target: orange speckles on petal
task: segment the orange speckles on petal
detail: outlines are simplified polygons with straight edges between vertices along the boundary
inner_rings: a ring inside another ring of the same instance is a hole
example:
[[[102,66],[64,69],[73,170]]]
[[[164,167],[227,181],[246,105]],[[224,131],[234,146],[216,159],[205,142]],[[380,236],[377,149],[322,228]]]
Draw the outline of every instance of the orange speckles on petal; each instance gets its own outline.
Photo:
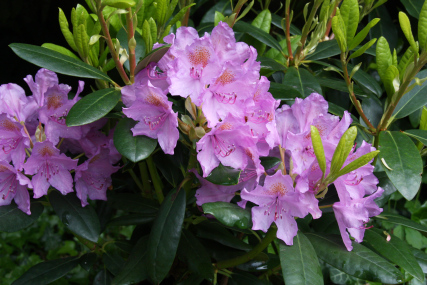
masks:
[[[0,165],[0,172],[10,171],[9,170],[9,168],[3,165]]]
[[[61,96],[58,94],[54,94],[50,96],[48,96],[47,101],[47,108],[50,109],[56,109],[62,106],[63,104]]]
[[[282,183],[281,182],[277,182],[273,184],[272,184],[268,192],[270,193],[268,194],[276,195],[274,194],[284,196],[288,191],[287,187]]]
[[[215,84],[219,84],[224,86],[225,85],[233,82],[234,80],[235,82],[235,77],[233,72],[227,69],[217,78]]]
[[[145,97],[145,101],[148,103],[158,107],[163,107],[167,108],[167,104],[165,104],[165,103],[161,97],[157,94],[149,92],[148,96]]]
[[[0,127],[1,127],[8,131],[19,131],[19,127],[11,121],[7,119],[5,119],[0,122]]]
[[[99,154],[97,155],[96,155],[92,158],[90,159],[89,163],[93,163],[98,160],[100,159],[101,155]]]
[[[218,130],[231,130],[233,129],[233,125],[231,123],[227,122],[218,127]]]
[[[55,149],[52,149],[54,148],[47,146],[45,146],[41,148],[38,152],[43,156],[51,156],[55,155]]]
[[[197,47],[194,52],[190,52],[188,55],[189,60],[190,62],[193,66],[202,65],[202,67],[205,67],[208,63],[209,60],[211,56],[210,51],[205,47]]]

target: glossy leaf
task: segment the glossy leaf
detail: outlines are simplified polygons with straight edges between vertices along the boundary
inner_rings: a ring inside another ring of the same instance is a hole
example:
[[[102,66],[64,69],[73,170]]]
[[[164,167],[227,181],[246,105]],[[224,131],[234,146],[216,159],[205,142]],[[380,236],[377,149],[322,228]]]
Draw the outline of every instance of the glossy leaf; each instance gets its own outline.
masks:
[[[253,247],[239,239],[228,231],[225,227],[217,222],[204,222],[199,224],[197,228],[197,237],[205,239],[213,240],[227,247],[242,250],[248,251]]]
[[[277,49],[279,51],[283,50],[277,40],[272,37],[272,36],[261,29],[253,26],[250,24],[240,21],[236,23],[235,24],[233,28],[235,31],[240,32],[246,33],[250,35],[256,39],[270,47]]]
[[[278,62],[273,59],[265,57],[258,57],[257,60],[258,61],[261,63],[261,69],[262,69],[273,72],[278,71],[282,71],[286,70],[287,67]]]
[[[108,223],[109,226],[118,226],[137,225],[146,224],[151,222],[155,219],[156,215],[155,213],[145,213],[143,214],[139,213],[137,214],[131,214],[118,217],[111,219]]]
[[[48,284],[60,278],[66,274],[79,264],[79,257],[69,257],[61,259],[52,260],[40,263],[32,267],[27,271],[19,278],[12,283],[12,285],[29,285],[27,284],[36,285],[43,285]]]
[[[414,52],[418,52],[418,48],[417,44],[416,44],[412,33],[411,26],[408,16],[403,12],[399,12],[399,22],[402,30],[405,36]]]
[[[137,63],[145,57],[146,49],[145,41],[143,39],[140,33],[138,32],[134,33],[134,38],[136,42],[135,53],[135,57],[136,63]],[[129,54],[129,50],[128,43],[127,34],[124,28],[122,28],[117,34],[117,38],[119,39],[121,47],[127,50],[128,54]],[[124,67],[128,70],[129,70],[129,60],[128,60],[124,63]]]
[[[411,137],[416,139],[420,142],[425,145],[427,145],[427,130],[415,129],[413,130],[408,130],[404,131],[405,134]]]
[[[159,206],[156,201],[150,199],[144,198],[139,194],[121,193],[116,195],[112,195],[111,199],[112,205],[115,208],[127,211],[132,212],[147,214],[154,214],[158,212]]]
[[[270,82],[270,86],[269,91],[275,99],[288,100],[286,99],[293,100],[298,97],[301,97],[301,94],[292,86],[285,84]]]
[[[371,161],[378,155],[379,151],[377,150],[378,151],[373,151],[366,154],[358,158],[351,162],[340,170],[338,173],[338,176],[341,176],[351,172],[367,164]]]
[[[305,59],[308,60],[318,60],[332,57],[341,53],[341,51],[339,47],[337,42],[334,40],[330,40],[328,41],[324,41],[319,43],[314,52],[308,55]]]
[[[96,274],[96,275],[94,279],[93,285],[111,285],[112,283],[112,277],[110,273],[106,270],[104,269],[100,271]]]
[[[400,215],[395,214],[386,212],[384,212],[379,215],[373,218],[380,221],[384,221],[398,225],[400,225],[420,231],[427,233],[427,227]]]
[[[418,263],[414,257],[411,252],[411,247],[405,242],[393,235],[390,240],[387,240],[387,236],[383,234],[381,230],[375,229],[369,229],[365,231],[364,239],[364,243],[368,244],[372,248],[377,252],[389,260],[393,262],[402,268],[407,272],[413,276],[421,281],[424,280],[424,274]]]
[[[294,238],[292,246],[287,246],[281,241],[279,247],[279,253],[283,276],[285,283],[291,285],[320,285],[324,284],[321,268],[315,251],[313,246],[304,234],[299,230],[297,234]]]
[[[73,58],[80,61],[80,58],[77,56],[71,51],[66,48],[50,43],[43,43],[41,47],[45,48],[58,52],[62,54]]]
[[[203,245],[200,242],[189,230],[183,229],[181,236],[179,245],[178,250],[178,255],[184,259],[188,265],[188,268],[193,272],[207,279],[211,279],[214,273],[213,268],[210,257]]]
[[[424,81],[421,86],[417,85],[411,90],[408,93],[404,94],[400,101],[398,103],[392,115],[395,119],[399,119],[407,116],[419,109],[423,106],[427,104],[427,96],[424,95],[427,89],[427,81]],[[423,70],[416,75],[416,77],[422,79],[427,77],[427,70]],[[416,83],[414,79],[411,83],[412,84]]]
[[[296,69],[294,66],[288,69],[284,79],[284,84],[291,87],[291,88],[300,95],[295,97],[306,98],[312,93],[316,93],[323,94],[319,83],[317,82],[315,77],[307,70],[302,68]]]
[[[154,62],[158,62],[166,53],[169,50],[170,46],[170,45],[164,45],[160,47],[154,50],[153,50],[147,54],[145,56],[137,65],[135,69],[135,74],[144,69],[149,63]]]
[[[381,36],[385,38],[390,46],[390,51],[396,48],[398,40],[398,30],[395,26],[394,22],[395,20],[395,16],[392,18],[388,12],[387,8],[383,5],[369,13],[369,20],[372,20],[374,18],[380,18],[381,20],[379,23],[370,29],[369,34],[371,39],[375,38],[379,39]]]
[[[147,255],[148,237],[146,236],[138,240],[138,241],[132,249],[129,257],[124,265],[121,269],[119,274],[114,278],[113,283],[118,285],[121,284],[132,284],[140,282],[148,278],[147,269],[146,270],[147,265],[146,263]]]
[[[108,6],[121,9],[124,9],[132,7],[136,5],[136,2],[133,0],[103,0],[102,3],[102,5]]]
[[[138,162],[148,157],[153,152],[157,145],[157,140],[144,136],[133,136],[131,129],[135,124],[135,121],[125,118],[120,120],[116,127],[114,134],[114,144],[117,150],[124,156],[133,162]]]
[[[99,79],[111,82],[111,79],[106,74],[95,68],[83,62],[49,49],[27,44],[14,43],[9,45],[9,46],[18,56],[27,61],[40,67],[42,67],[58,73],[73,76],[87,78]]]
[[[225,202],[214,202],[210,203],[206,203],[202,205],[204,213],[213,215],[217,220],[226,225],[232,227],[237,227],[243,229],[248,229],[251,225],[251,214],[249,211],[242,208],[234,204],[229,203]]]
[[[28,215],[20,210],[14,202],[9,205],[0,206],[0,232],[15,232],[23,229],[27,227],[37,220],[39,216],[40,216],[44,209],[43,205],[41,203],[33,201],[30,206],[31,215]]]
[[[88,124],[100,119],[110,112],[116,105],[119,101],[121,97],[121,92],[113,88],[109,88],[96,91],[84,97],[80,100],[76,102],[69,112],[66,119],[67,126],[79,126]]]
[[[364,54],[366,51],[368,49],[375,44],[376,40],[377,39],[372,39],[350,55],[349,59],[355,58],[360,56]]]
[[[427,272],[427,254],[424,252],[420,250],[413,248],[411,248],[411,252],[413,256],[414,256],[422,270],[425,275]]]
[[[411,200],[417,194],[421,181],[421,175],[423,168],[421,158],[418,150],[415,145],[408,136],[399,132],[384,132],[386,131],[380,133],[379,149],[380,151],[379,157],[384,166],[385,171],[386,173],[397,189],[407,200]]]
[[[353,126],[348,129],[343,135],[340,140],[334,152],[331,163],[330,175],[335,176],[333,175],[337,175],[342,166],[348,157],[348,156],[354,145],[354,141],[357,135],[357,128]]]
[[[234,169],[230,167],[221,164],[213,170],[212,171],[206,178],[209,182],[219,185],[223,185],[227,186],[231,185],[235,185],[239,183],[239,181],[241,170]]]
[[[161,206],[157,217],[153,224],[148,242],[147,267],[148,274],[151,280],[155,283],[160,283],[165,278],[169,271],[175,258],[175,254],[179,243],[186,205],[186,197],[185,192],[182,188],[181,191],[176,192],[176,190],[171,191],[166,197]]]
[[[344,23],[346,30],[346,39],[347,45],[352,41],[357,30],[358,25],[359,21],[359,5],[357,0],[344,0],[341,5],[340,8],[341,16],[344,22]]]
[[[100,223],[97,215],[93,208],[89,204],[85,207],[81,207],[81,201],[76,197],[75,193],[70,193],[66,195],[63,195],[57,190],[49,192],[49,199],[54,210],[66,227],[79,236],[93,242],[97,242],[100,232]]]
[[[423,0],[400,0],[400,1],[404,6],[405,7],[407,12],[413,17],[417,19],[419,18],[420,12],[424,2]]]
[[[326,161],[323,144],[321,138],[319,131],[316,127],[312,125],[311,128],[311,138],[314,152],[318,163],[320,168],[324,176],[326,169]]]
[[[317,254],[318,258],[322,260],[326,263],[350,275],[360,279],[393,284],[399,283],[403,279],[400,272],[395,266],[364,246],[353,241],[353,251],[347,251],[340,236],[332,235],[327,236],[314,233],[306,233],[307,237],[313,246]]]
[[[276,27],[280,29],[282,28],[281,23],[281,22],[283,18],[276,14],[272,14],[272,24],[276,26]],[[297,27],[293,24],[291,22],[290,27],[290,34],[297,35],[301,35],[302,33],[302,31]]]
[[[346,37],[343,29],[345,29],[345,27],[341,25],[339,18],[339,16],[334,16],[332,20],[332,28],[334,35],[335,33],[335,38],[338,43],[339,49],[340,47],[341,52],[345,52],[347,48],[346,39]]]
[[[261,163],[261,164],[265,169],[266,170],[272,169],[274,167],[280,164],[282,160],[276,157],[260,157]]]
[[[373,19],[353,38],[349,44],[349,50],[353,50],[355,48],[365,39],[369,32],[371,28],[375,26],[380,20],[379,18],[374,18],[376,19]],[[372,38],[371,42],[373,40]]]

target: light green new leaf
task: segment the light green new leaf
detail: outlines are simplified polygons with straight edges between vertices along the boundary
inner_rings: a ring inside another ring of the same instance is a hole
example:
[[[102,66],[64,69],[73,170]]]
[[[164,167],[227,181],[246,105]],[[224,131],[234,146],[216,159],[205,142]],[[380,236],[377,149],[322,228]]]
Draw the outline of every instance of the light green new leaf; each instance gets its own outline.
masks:
[[[320,168],[322,170],[323,176],[325,175],[326,167],[326,160],[323,145],[320,134],[318,130],[315,126],[311,125],[311,138],[314,152]]]
[[[390,65],[387,69],[384,77],[383,80],[386,91],[389,98],[398,90],[400,86],[399,71],[396,66],[392,65]]]
[[[338,16],[334,16],[332,20],[332,29],[335,35],[335,38],[337,41],[341,51],[344,52],[346,51],[346,40],[343,29],[342,28],[340,25],[339,17]]]
[[[75,51],[77,51],[77,49],[72,32],[69,29],[69,24],[67,19],[64,13],[60,7],[59,9],[59,22],[61,31],[64,37],[71,48]]]
[[[371,40],[365,44],[360,48],[356,51],[351,54],[349,58],[350,59],[355,58],[360,56],[376,42],[376,39],[373,39]],[[351,48],[348,49],[351,50]]]
[[[116,8],[123,9],[130,8],[136,5],[136,2],[133,0],[103,0],[102,3],[103,6],[108,6]]]
[[[357,169],[367,164],[371,161],[372,161],[374,157],[378,155],[379,151],[377,150],[366,154],[356,159],[344,167],[338,172],[338,176],[341,176],[351,172],[352,171]]]
[[[425,1],[423,5],[419,16],[418,27],[418,40],[419,42],[421,51],[426,49],[427,39],[427,1]]]
[[[392,65],[392,57],[389,45],[387,41],[384,37],[381,36],[378,40],[377,42],[376,49],[376,60],[378,73],[383,82],[386,75],[387,68],[391,65]]]
[[[408,47],[408,48],[403,55],[400,60],[398,64],[398,68],[400,76],[400,80],[403,80],[403,77],[407,68],[410,63],[414,61],[414,53],[412,47]]]
[[[379,18],[374,18],[358,33],[357,34],[349,44],[349,50],[353,50],[355,48],[365,39],[369,32],[371,28],[377,24],[380,20]]]
[[[399,20],[401,28],[410,45],[414,52],[414,53],[418,52],[418,48],[417,44],[416,44],[412,33],[411,26],[409,19],[405,13],[403,12],[399,12]]]
[[[235,226],[242,229],[246,229],[251,227],[251,215],[250,211],[244,209],[234,204],[223,202],[214,202],[210,203],[206,203],[202,205],[204,213],[213,215],[217,219],[222,223],[227,226],[233,227]]]
[[[404,131],[405,134],[416,139],[420,142],[425,145],[427,145],[427,130],[421,129],[416,129],[412,130],[408,130]],[[420,126],[421,128],[421,123]],[[424,125],[423,127],[425,127]]]
[[[45,43],[41,45],[43,46],[41,47],[45,48],[58,52],[62,54],[73,58],[80,61],[81,59],[77,56],[71,51],[66,48],[63,47],[55,44],[49,43]]]
[[[340,8],[341,16],[344,22],[345,27],[346,31],[346,41],[347,45],[352,41],[357,30],[358,25],[359,21],[359,5],[357,0],[344,0],[341,5]]]
[[[224,21],[225,16],[219,11],[215,11],[214,21],[214,25],[216,26],[220,23],[218,22]]]
[[[334,176],[334,175],[338,174],[339,171],[347,158],[350,152],[354,145],[354,141],[357,135],[357,128],[354,126],[352,126],[344,133],[339,142],[334,153],[332,158],[331,165],[330,176]]]

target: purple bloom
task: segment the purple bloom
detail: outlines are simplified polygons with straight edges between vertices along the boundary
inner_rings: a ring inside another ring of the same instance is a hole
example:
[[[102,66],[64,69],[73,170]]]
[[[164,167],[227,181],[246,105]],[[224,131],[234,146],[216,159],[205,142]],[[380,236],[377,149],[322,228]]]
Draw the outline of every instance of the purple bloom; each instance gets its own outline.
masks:
[[[107,200],[106,194],[107,188],[111,186],[112,181],[111,178],[111,174],[115,173],[119,168],[111,165],[109,158],[109,151],[105,148],[98,148],[98,150],[95,154],[82,164],[77,167],[75,176],[76,190],[77,196],[81,201],[82,207],[88,205],[87,199],[88,195],[91,200]]]
[[[369,221],[369,217],[379,215],[382,211],[373,200],[381,196],[384,190],[378,186],[378,190],[373,194],[364,198],[356,199],[353,200],[349,198],[333,204],[333,208],[338,224],[343,241],[348,251],[352,250],[352,246],[349,234],[359,243],[363,241],[364,232],[366,228],[365,224]]]
[[[29,215],[31,214],[30,209],[30,197],[27,188],[32,188],[31,180],[24,175],[20,172],[13,168],[10,164],[5,161],[0,161],[0,206],[9,205],[13,199],[14,199],[20,210]]]
[[[140,86],[135,88],[136,99],[132,105],[128,108],[123,108],[123,113],[128,117],[138,121],[138,122],[132,130],[134,136],[140,135],[144,135],[158,140],[160,146],[165,153],[169,154],[173,154],[179,136],[177,114],[172,109],[172,102],[169,102],[167,97],[162,90],[148,83],[148,86]]]
[[[2,103],[0,106],[0,113],[5,113],[12,119],[16,119],[21,122],[21,121],[25,122],[26,118],[36,111],[37,106],[34,104],[26,97],[24,89],[17,85],[12,83],[7,84],[0,85],[0,99]]]
[[[34,198],[38,198],[46,194],[50,184],[64,195],[73,191],[73,180],[69,170],[75,169],[77,166],[77,160],[74,160],[68,157],[64,154],[60,154],[59,150],[49,141],[35,143],[31,156],[27,160],[24,166],[25,172],[26,174],[33,175],[32,181],[34,188]]]
[[[25,148],[30,147],[29,139],[25,133],[24,133],[22,125],[16,122],[9,119],[6,114],[0,114],[0,160],[12,161],[16,169],[22,170],[24,162],[26,155]]]
[[[24,80],[28,85],[33,94],[35,100],[40,107],[44,105],[45,101],[44,98],[45,94],[49,88],[58,85],[58,79],[57,74],[49,70],[42,68],[37,73],[35,77],[35,82],[32,76],[28,75]]]
[[[277,237],[281,239],[288,245],[293,245],[293,238],[297,233],[298,229],[294,217],[304,218],[310,212],[314,218],[318,218],[322,215],[318,206],[318,202],[314,195],[308,192],[302,193],[299,189],[306,187],[306,182],[297,180],[297,189],[294,188],[294,183],[292,179],[289,175],[284,175],[279,171],[272,176],[266,176],[264,186],[259,186],[250,192],[245,189],[241,192],[241,198],[259,205],[252,208],[252,212],[253,230],[263,230],[265,233],[273,222],[277,225],[278,230]]]
[[[245,125],[230,115],[226,119],[204,136],[197,143],[197,149],[198,153],[197,157],[203,171],[203,177],[205,177],[215,168],[221,163],[226,166],[232,167],[236,169],[244,169],[247,165],[250,158],[248,155],[247,149],[251,149],[251,156],[258,157],[256,150],[256,143],[257,139],[250,134],[249,126]]]

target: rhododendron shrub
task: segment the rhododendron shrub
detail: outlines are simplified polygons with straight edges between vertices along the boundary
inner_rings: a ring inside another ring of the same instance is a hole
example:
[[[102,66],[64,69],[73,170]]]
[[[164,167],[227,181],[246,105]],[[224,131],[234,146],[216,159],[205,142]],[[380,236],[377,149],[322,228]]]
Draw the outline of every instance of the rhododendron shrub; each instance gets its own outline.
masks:
[[[216,10],[223,1],[211,7],[200,24],[189,20],[190,12],[213,3],[196,5],[190,1],[172,1],[86,0],[87,8],[79,4],[71,13],[71,26],[61,8],[59,14],[60,27],[70,49],[51,44],[41,47],[12,43],[11,48],[20,57],[42,67],[36,74],[24,77],[26,92],[17,82],[0,85],[0,227],[0,231],[18,231],[34,223],[46,207],[48,216],[57,215],[74,250],[59,250],[57,256],[48,255],[17,279],[15,284],[46,284],[75,271],[98,284],[249,284],[330,284],[339,284],[424,282],[425,243],[420,232],[426,232],[421,202],[424,197],[420,188],[426,140],[427,100],[421,95],[427,73],[421,70],[427,62],[426,41],[427,3],[419,7],[418,43],[414,39],[407,14],[399,12],[399,23],[408,42],[392,52],[385,37],[372,38],[379,20],[366,16],[375,10],[384,15],[383,1],[317,0],[304,8],[301,31],[292,24],[291,0],[283,5],[283,18],[270,12],[270,1],[231,1],[232,14],[226,16]],[[74,87],[60,83],[57,73],[79,77]],[[376,42],[376,52],[369,49]]]

